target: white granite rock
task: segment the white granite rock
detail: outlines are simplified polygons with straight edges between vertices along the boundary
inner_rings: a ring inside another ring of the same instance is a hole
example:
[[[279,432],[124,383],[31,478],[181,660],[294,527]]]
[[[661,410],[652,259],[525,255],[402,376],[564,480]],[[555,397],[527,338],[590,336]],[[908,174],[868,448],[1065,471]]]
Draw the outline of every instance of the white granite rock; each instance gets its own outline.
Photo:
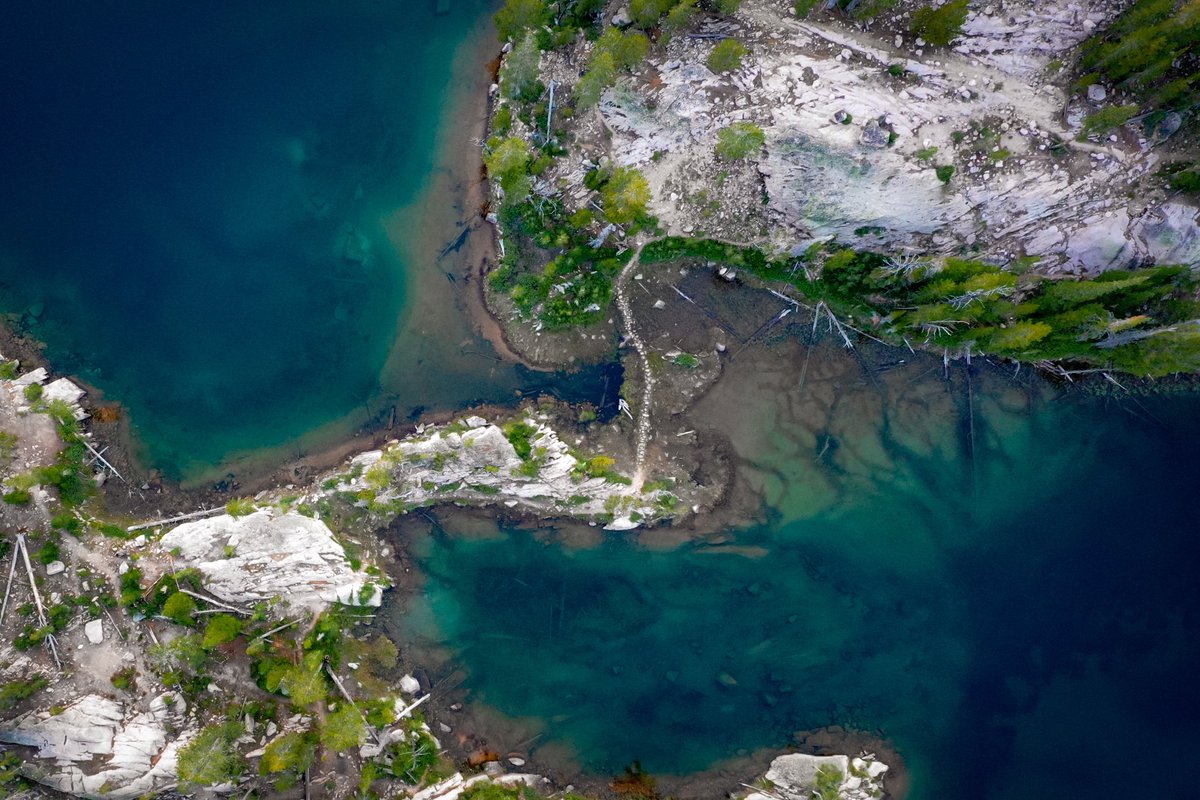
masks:
[[[37,749],[35,753],[20,766],[22,775],[59,791],[80,797],[113,800],[127,800],[158,792],[174,785],[178,749],[192,736],[192,730],[179,735],[168,731],[183,724],[186,705],[182,697],[172,694],[173,702],[168,704],[166,695],[157,696],[144,712],[98,695],[88,695],[76,700],[59,713],[30,712],[0,726],[0,741]]]
[[[102,620],[91,620],[84,625],[84,632],[86,637],[91,644],[101,644],[104,640],[103,625]]]
[[[176,564],[197,568],[205,577],[206,588],[221,600],[246,604],[278,597],[292,605],[318,611],[335,602],[357,605],[379,606],[383,597],[377,586],[365,597],[362,590],[372,579],[351,567],[343,549],[324,522],[297,514],[279,514],[273,509],[264,509],[240,518],[224,515],[182,524],[164,535],[160,541],[163,551],[177,550]],[[234,556],[226,557],[226,549],[232,539],[238,542]]]

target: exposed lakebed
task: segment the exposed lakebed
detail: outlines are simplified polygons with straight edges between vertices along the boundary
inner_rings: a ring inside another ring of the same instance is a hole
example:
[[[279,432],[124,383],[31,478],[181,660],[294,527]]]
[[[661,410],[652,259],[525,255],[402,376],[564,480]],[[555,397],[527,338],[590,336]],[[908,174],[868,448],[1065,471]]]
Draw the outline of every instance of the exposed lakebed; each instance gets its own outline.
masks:
[[[394,623],[427,664],[468,673],[457,694],[490,711],[474,720],[491,749],[528,751],[534,763],[571,776],[615,774],[634,761],[660,775],[691,773],[762,748],[785,748],[796,733],[838,725],[889,741],[907,761],[915,797],[1037,798],[1141,791],[1170,797],[1191,791],[1184,770],[1129,770],[1131,748],[1185,752],[1200,743],[1194,722],[1200,703],[1189,676],[1200,657],[1193,635],[1200,606],[1192,585],[1200,553],[1193,533],[1198,504],[1191,487],[1200,473],[1200,407],[1193,398],[1110,401],[1063,394],[978,365],[968,392],[960,365],[948,383],[935,359],[917,359],[868,379],[853,355],[819,346],[806,367],[804,350],[792,340],[739,368],[736,361],[693,418],[721,421],[742,457],[742,491],[760,498],[762,521],[712,530],[613,535],[569,526],[506,526],[448,514],[436,528],[415,520],[402,530],[427,581],[399,603]]]

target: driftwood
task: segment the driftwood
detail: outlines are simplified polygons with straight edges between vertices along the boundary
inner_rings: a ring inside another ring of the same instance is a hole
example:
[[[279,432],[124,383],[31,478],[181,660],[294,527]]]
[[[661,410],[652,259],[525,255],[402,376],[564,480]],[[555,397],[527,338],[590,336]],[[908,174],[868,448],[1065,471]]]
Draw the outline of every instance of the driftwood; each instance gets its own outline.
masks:
[[[216,507],[173,517],[156,520],[128,527],[127,530],[131,532],[189,520],[225,512],[225,507]]]
[[[0,622],[1,624],[5,615],[10,595],[13,580],[15,575],[17,559],[17,545],[14,543],[11,564],[2,606],[0,606]]]
[[[432,697],[432,694],[427,694],[420,698],[405,708],[397,715],[397,719],[402,719],[408,715],[417,708]]]
[[[44,628],[49,624],[36,582],[25,541],[24,534],[17,533],[17,544],[24,562],[34,598],[40,626]],[[57,650],[56,640],[53,634],[46,634],[45,641],[51,652],[57,667],[61,670],[62,666]]]
[[[218,608],[234,612],[244,616],[252,616],[251,611],[227,604],[210,597],[182,587],[178,587],[178,591],[182,593],[203,601],[211,605],[217,606]]]
[[[94,446],[84,438],[80,437],[79,439],[94,457],[124,483],[129,486],[129,483],[110,462],[107,461],[100,452],[96,450]]]

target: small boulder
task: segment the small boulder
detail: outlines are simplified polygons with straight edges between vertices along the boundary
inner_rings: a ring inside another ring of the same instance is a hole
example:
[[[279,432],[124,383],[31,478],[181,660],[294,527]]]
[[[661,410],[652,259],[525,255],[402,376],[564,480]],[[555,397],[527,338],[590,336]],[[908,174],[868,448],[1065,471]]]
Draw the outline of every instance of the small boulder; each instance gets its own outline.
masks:
[[[85,624],[84,629],[85,635],[90,643],[95,644],[100,644],[104,641],[103,624],[101,620],[91,620]]]
[[[45,572],[47,576],[51,576],[59,574],[65,571],[65,564],[61,561],[55,560],[46,565]]]
[[[1087,99],[1090,103],[1099,104],[1103,102],[1107,96],[1107,91],[1101,84],[1092,84],[1087,87]]]
[[[414,695],[421,690],[420,683],[415,677],[406,674],[401,678],[399,683],[401,691],[409,695]]]
[[[878,119],[872,119],[864,126],[860,135],[860,142],[864,145],[875,148],[884,148],[888,146],[889,140],[889,133],[880,123]]]

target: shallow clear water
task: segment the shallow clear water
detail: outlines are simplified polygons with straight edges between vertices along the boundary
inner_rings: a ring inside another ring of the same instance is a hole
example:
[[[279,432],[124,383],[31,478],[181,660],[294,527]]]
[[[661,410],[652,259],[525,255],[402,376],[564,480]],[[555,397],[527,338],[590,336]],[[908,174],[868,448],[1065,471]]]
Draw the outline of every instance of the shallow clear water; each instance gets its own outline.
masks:
[[[443,116],[483,75],[463,76],[460,46],[477,36],[492,2],[455,0],[448,15],[436,16],[434,0],[410,2],[162,3],[134,1],[117,3],[22,3],[8,8],[0,42],[1,173],[5,198],[0,208],[0,306],[16,324],[46,342],[55,368],[78,374],[127,406],[148,460],[175,478],[206,471],[239,452],[283,444],[327,423],[337,422],[339,436],[394,402],[408,409],[511,396],[518,379],[510,370],[485,369],[459,351],[469,332],[446,289],[421,290],[452,267],[429,258],[469,215],[461,209],[431,220],[424,205],[450,206],[452,194],[435,181]],[[387,361],[399,334],[400,349],[421,354],[458,380],[424,389],[418,360]],[[410,328],[411,298],[419,294],[448,321],[435,330]],[[482,44],[466,59],[477,74]]]
[[[1196,483],[1200,473],[1200,404],[1195,399],[1108,403],[1024,389],[999,376],[975,377],[974,460],[963,393],[915,367],[886,373],[881,388],[846,379],[857,367],[849,357],[817,357],[800,388],[792,365],[755,371],[731,390],[743,407],[732,437],[748,457],[744,478],[764,498],[765,522],[669,549],[654,535],[581,538],[565,530],[464,532],[451,516],[443,532],[412,544],[429,579],[423,596],[407,597],[401,623],[433,659],[447,656],[466,666],[471,701],[532,722],[487,742],[501,751],[540,730],[535,748],[564,746],[583,770],[612,775],[635,760],[655,774],[684,774],[759,748],[783,748],[800,732],[838,724],[890,740],[908,762],[915,798],[1013,798],[1190,795],[1187,770],[1136,766],[1200,746],[1200,694],[1192,677],[1200,662]],[[786,373],[791,389],[777,392]]]

